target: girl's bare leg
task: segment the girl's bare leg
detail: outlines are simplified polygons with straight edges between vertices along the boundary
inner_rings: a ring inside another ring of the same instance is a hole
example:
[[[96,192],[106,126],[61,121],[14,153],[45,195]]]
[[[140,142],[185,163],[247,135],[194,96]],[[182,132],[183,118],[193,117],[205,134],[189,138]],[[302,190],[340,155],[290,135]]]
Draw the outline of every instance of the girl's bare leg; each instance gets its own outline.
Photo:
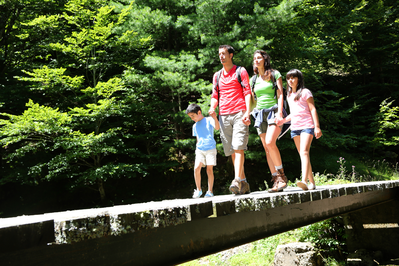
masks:
[[[312,184],[315,184],[312,172],[312,169],[310,161],[310,154],[309,154],[311,143],[313,139],[313,135],[306,133],[301,133],[301,135],[299,136],[294,137],[294,141],[301,159],[302,181],[306,184],[308,179]]]

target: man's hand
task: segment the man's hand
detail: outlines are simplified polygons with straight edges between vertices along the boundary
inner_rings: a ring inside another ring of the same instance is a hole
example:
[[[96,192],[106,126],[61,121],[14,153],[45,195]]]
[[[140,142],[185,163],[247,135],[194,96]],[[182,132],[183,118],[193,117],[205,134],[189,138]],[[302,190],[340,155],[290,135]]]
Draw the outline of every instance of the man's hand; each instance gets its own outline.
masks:
[[[242,120],[245,125],[249,126],[251,123],[250,116],[249,118],[249,113],[250,112],[246,111],[243,116]]]
[[[214,114],[216,116],[215,110],[216,109],[211,107],[208,112],[209,115],[213,117]]]

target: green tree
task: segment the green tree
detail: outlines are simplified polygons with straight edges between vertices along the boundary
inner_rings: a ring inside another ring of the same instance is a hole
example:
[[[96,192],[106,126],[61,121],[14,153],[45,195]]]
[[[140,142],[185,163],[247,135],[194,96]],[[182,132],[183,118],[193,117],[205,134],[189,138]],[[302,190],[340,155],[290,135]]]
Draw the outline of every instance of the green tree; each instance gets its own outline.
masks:
[[[22,69],[29,69],[41,64],[48,51],[43,45],[45,39],[50,38],[56,38],[61,33],[49,27],[44,31],[36,27],[31,27],[26,24],[36,18],[41,16],[59,13],[67,0],[56,1],[58,0],[2,0],[0,3],[0,98],[4,103],[3,110],[14,114],[21,113],[25,106],[27,94],[33,99],[37,99],[41,96],[30,91],[26,83],[17,81],[13,76],[20,75]]]
[[[27,76],[19,77],[20,80],[31,82],[33,90],[40,91],[48,101],[45,106],[29,102],[27,111],[19,116],[2,113],[10,119],[2,119],[1,144],[7,147],[14,147],[7,157],[10,163],[25,155],[45,151],[54,155],[50,160],[37,163],[29,168],[29,176],[50,180],[57,177],[71,178],[78,184],[95,185],[103,202],[106,197],[104,183],[108,178],[130,177],[136,174],[145,175],[145,165],[108,160],[111,155],[120,154],[129,155],[135,151],[124,148],[123,127],[112,124],[110,120],[122,117],[127,110],[125,97],[127,88],[120,77],[109,77],[108,70],[115,64],[123,65],[122,57],[117,58],[119,52],[127,47],[132,50],[146,47],[150,39],[135,38],[137,34],[132,31],[126,31],[118,35],[114,34],[114,29],[123,22],[131,7],[122,10],[117,14],[113,12],[114,7],[106,5],[106,1],[72,0],[65,5],[65,12],[61,15],[40,16],[29,22],[30,26],[44,29],[48,27],[64,28],[67,33],[59,42],[48,44],[48,49],[52,51],[51,59],[56,62],[31,71],[23,71]],[[2,178],[2,182],[9,181]]]
[[[376,135],[377,139],[376,140],[381,144],[385,146],[395,146],[399,145],[399,137],[397,133],[399,129],[399,106],[392,106],[394,100],[389,101],[388,98],[381,103],[380,108],[379,118],[377,120],[378,126],[379,124],[379,129]]]

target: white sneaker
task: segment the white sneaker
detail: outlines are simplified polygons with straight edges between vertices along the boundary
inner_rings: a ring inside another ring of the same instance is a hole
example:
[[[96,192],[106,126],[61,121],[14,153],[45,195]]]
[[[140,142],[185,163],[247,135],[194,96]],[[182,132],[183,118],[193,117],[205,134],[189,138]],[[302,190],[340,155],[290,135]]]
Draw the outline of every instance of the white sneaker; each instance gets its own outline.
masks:
[[[306,191],[307,189],[308,191],[308,187],[307,184],[301,181],[299,181],[298,183],[297,181],[297,186],[301,188],[301,189]]]
[[[315,184],[311,183],[308,185],[308,189],[311,190],[317,189],[316,188]]]
[[[194,189],[194,192],[192,197],[195,198],[199,198],[202,194],[202,190],[200,190]]]
[[[213,197],[214,195],[212,192],[208,191],[207,191],[204,197]]]

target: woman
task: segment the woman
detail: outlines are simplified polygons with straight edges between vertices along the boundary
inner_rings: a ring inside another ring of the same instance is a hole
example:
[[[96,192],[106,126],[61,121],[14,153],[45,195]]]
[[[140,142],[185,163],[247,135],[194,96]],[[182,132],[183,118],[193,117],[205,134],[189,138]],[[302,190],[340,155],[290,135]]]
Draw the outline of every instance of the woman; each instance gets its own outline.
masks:
[[[252,112],[252,115],[255,119],[255,126],[260,137],[265,151],[268,164],[272,177],[273,187],[267,191],[271,192],[276,192],[283,191],[287,186],[287,179],[285,175],[279,150],[276,144],[277,139],[281,132],[282,127],[276,125],[275,120],[283,120],[283,93],[282,78],[280,72],[271,68],[269,55],[264,50],[258,50],[254,53],[253,60],[253,68],[256,75],[251,80],[251,85],[254,89],[253,93],[254,93],[257,100],[257,104],[255,108]],[[273,83],[275,79],[278,87],[274,88]]]

